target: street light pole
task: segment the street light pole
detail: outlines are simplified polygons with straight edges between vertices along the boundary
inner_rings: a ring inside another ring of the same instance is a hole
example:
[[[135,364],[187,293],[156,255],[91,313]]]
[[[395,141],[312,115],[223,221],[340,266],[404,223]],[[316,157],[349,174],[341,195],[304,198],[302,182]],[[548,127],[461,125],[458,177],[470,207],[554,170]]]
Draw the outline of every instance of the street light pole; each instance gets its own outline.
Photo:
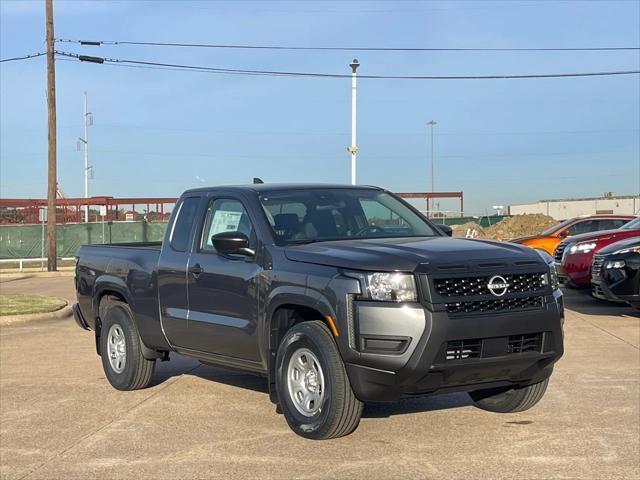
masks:
[[[431,193],[433,194],[435,191],[435,170],[434,147],[434,126],[438,123],[433,120],[426,123],[430,126],[431,146]],[[431,205],[429,210],[433,211],[434,200],[435,199],[431,198]]]
[[[356,71],[360,65],[357,59],[353,59],[350,65],[352,72],[352,121],[351,142],[351,146],[346,149],[351,153],[351,184],[356,185],[356,157],[358,149],[356,139],[356,80],[357,76]]]

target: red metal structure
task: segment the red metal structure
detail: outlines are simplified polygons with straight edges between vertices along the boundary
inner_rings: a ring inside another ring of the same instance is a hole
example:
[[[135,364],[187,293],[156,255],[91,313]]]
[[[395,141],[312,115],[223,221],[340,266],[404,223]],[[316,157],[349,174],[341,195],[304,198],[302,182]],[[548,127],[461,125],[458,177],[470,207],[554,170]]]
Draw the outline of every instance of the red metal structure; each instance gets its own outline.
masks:
[[[148,220],[163,220],[170,211],[171,206],[176,202],[177,198],[167,197],[119,198],[107,196],[99,196],[87,198],[66,198],[59,194],[57,201],[57,222],[62,223],[79,223],[83,221],[82,210],[83,205],[89,205],[89,221],[126,221],[126,211],[133,211],[136,215],[143,215]],[[47,205],[47,199],[26,199],[4,198],[0,200],[0,224],[35,224],[40,223],[39,210]],[[100,206],[105,206],[106,212],[104,219],[100,216]],[[146,206],[143,212],[136,212],[136,206]],[[165,213],[165,208],[168,204],[169,210]],[[131,207],[126,210],[118,207]]]
[[[58,191],[57,208],[57,222],[62,223],[79,223],[83,221],[83,205],[89,205],[89,221],[125,221],[127,213],[133,213],[135,217],[143,216],[147,220],[166,220],[171,208],[178,198],[170,197],[132,197],[120,198],[108,196],[96,196],[88,198],[66,198]],[[5,198],[0,200],[0,224],[35,224],[40,223],[39,213],[40,209],[47,206],[47,199],[27,199]],[[403,198],[420,198],[425,199],[427,206],[427,214],[429,215],[429,200],[439,198],[460,198],[460,216],[464,216],[463,191],[458,192],[405,192],[396,194]],[[104,220],[100,215],[99,209],[103,205],[106,209]],[[136,206],[146,206],[141,213],[136,211]],[[118,207],[131,207],[126,209]],[[165,206],[170,206],[166,210]]]
[[[439,198],[459,198],[460,202],[460,217],[464,217],[464,208],[463,191],[457,192],[410,192],[396,193],[399,197],[406,198],[421,198],[425,199],[427,207],[427,217],[430,213],[429,200]]]

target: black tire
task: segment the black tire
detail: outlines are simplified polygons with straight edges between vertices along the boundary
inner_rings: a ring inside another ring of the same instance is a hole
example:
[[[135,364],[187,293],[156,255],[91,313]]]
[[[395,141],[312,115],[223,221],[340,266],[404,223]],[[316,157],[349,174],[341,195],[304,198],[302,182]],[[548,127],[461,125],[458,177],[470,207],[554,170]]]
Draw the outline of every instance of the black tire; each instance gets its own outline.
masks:
[[[511,413],[524,411],[530,409],[540,401],[544,395],[548,385],[549,380],[548,378],[543,381],[538,383],[523,387],[510,389],[506,390],[502,389],[494,389],[473,391],[469,393],[476,406],[484,410],[500,413]]]
[[[155,360],[149,360],[143,356],[138,332],[133,319],[133,314],[127,304],[118,300],[108,299],[106,306],[101,305],[101,309],[104,313],[100,337],[100,350],[103,368],[108,381],[114,388],[124,391],[142,389],[148,386],[152,378],[155,366]],[[109,351],[110,331],[113,326],[116,330],[119,325],[124,340],[126,354],[125,361],[121,363],[122,372],[117,371],[109,360]]]
[[[297,434],[305,438],[319,440],[335,438],[350,434],[357,428],[362,413],[363,405],[354,395],[343,362],[330,332],[323,321],[309,321],[297,324],[287,331],[278,348],[276,363],[276,388],[281,409],[290,428]],[[288,371],[290,360],[301,349],[309,350],[317,359],[322,371],[323,394],[318,412],[309,416],[300,412],[293,402],[292,396],[289,392]]]

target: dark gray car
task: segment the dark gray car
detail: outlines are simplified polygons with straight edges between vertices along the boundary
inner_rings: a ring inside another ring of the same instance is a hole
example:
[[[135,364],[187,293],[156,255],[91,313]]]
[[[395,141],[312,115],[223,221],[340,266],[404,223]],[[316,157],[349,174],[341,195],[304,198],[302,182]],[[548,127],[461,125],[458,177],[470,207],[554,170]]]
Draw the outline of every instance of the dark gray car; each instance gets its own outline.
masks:
[[[466,390],[480,408],[500,412],[527,410],[542,398],[555,362],[563,355],[563,303],[551,257],[519,245],[491,241],[450,238],[449,227],[434,225],[403,200],[375,186],[261,185],[196,189],[185,192],[176,204],[162,244],[82,246],[78,254],[76,272],[78,304],[73,307],[78,325],[95,332],[96,347],[111,385],[122,390],[142,389],[150,383],[156,359],[167,359],[172,351],[209,363],[253,372],[267,377],[271,400],[280,407],[292,430],[306,438],[323,439],[347,435],[357,427],[364,401],[393,401],[402,397]]]

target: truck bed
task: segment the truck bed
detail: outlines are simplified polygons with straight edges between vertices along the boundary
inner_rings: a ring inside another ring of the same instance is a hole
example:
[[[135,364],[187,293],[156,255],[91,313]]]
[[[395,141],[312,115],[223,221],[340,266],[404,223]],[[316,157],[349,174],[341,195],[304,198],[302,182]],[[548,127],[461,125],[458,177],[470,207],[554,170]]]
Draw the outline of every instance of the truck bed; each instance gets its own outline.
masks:
[[[157,304],[157,266],[162,246],[161,242],[148,242],[146,243],[130,243],[85,245],[81,246],[77,254],[76,281],[77,298],[81,312],[90,328],[95,329],[95,324],[100,300],[105,294],[114,295],[126,300],[135,315],[142,339],[153,345],[166,343],[161,331]]]

